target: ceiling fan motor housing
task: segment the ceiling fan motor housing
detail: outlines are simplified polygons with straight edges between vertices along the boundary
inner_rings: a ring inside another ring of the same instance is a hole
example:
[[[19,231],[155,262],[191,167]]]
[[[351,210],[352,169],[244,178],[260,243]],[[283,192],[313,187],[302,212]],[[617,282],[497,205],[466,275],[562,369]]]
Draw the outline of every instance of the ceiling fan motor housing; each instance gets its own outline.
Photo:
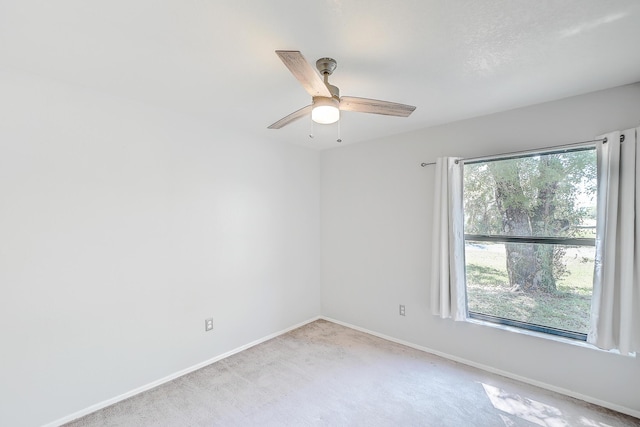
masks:
[[[339,99],[339,88],[333,85],[329,84],[328,77],[334,72],[337,67],[337,63],[334,59],[330,58],[321,58],[316,61],[316,67],[320,73],[323,77],[325,84],[329,90],[333,98]]]

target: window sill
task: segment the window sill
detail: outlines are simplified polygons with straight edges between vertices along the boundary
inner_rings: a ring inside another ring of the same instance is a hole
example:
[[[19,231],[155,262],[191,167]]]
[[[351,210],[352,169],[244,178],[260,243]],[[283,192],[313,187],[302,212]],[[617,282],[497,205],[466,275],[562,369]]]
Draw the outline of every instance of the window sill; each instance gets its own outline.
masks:
[[[532,331],[511,326],[498,324],[482,320],[467,318],[465,321],[473,324],[495,328],[533,337],[559,342],[602,352],[614,354],[620,354],[618,350],[607,350],[601,349],[587,342],[573,339],[540,332]],[[636,354],[633,353],[628,356],[635,358]]]

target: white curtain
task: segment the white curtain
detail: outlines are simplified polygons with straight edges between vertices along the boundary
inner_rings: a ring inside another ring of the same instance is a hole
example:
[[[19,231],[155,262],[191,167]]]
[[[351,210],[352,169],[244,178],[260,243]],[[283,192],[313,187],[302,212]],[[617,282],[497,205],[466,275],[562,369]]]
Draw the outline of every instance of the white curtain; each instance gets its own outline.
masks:
[[[614,132],[600,137],[606,137],[606,143],[598,143],[598,199],[596,253],[593,295],[591,311],[591,324],[587,341],[603,349],[618,349],[623,356],[633,352],[640,352],[640,283],[639,279],[640,259],[640,193],[638,189],[640,154],[637,145],[638,128],[620,132]],[[622,144],[620,136],[624,137]]]
[[[464,320],[466,316],[466,299],[464,269],[464,251],[462,191],[462,162],[457,163],[457,158],[437,158],[436,165],[435,188],[433,212],[432,254],[431,273],[431,304],[432,314],[438,315],[442,318],[452,318],[456,320]]]

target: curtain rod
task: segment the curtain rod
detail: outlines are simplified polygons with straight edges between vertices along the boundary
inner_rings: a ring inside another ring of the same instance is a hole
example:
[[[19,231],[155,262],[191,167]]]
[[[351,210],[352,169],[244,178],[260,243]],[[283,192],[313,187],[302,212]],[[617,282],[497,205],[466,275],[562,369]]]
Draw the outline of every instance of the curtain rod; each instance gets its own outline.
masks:
[[[608,142],[606,137],[604,138],[584,141],[562,145],[559,146],[543,147],[537,149],[511,152],[496,154],[490,156],[486,156],[469,158],[458,159],[464,162],[465,161],[475,161],[483,159],[487,159],[493,157],[512,155],[535,153],[542,150],[553,149],[560,149],[597,142],[601,141],[604,143]],[[424,162],[419,165],[423,167],[436,164],[436,162]],[[624,135],[620,135],[620,142],[624,142]]]

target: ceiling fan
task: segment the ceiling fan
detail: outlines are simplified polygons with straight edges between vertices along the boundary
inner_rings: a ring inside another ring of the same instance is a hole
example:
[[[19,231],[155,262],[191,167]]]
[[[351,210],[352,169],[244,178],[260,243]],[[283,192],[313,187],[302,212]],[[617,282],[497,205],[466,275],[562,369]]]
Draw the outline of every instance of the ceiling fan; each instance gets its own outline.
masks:
[[[337,67],[337,62],[331,58],[321,58],[316,61],[316,66],[322,77],[316,72],[299,51],[276,50],[276,53],[291,72],[302,85],[312,98],[312,103],[288,115],[269,126],[268,129],[279,129],[311,113],[312,120],[317,123],[324,124],[331,124],[339,120],[341,110],[403,117],[407,117],[415,110],[414,106],[379,100],[346,96],[340,97],[338,87],[329,84],[328,78]]]

